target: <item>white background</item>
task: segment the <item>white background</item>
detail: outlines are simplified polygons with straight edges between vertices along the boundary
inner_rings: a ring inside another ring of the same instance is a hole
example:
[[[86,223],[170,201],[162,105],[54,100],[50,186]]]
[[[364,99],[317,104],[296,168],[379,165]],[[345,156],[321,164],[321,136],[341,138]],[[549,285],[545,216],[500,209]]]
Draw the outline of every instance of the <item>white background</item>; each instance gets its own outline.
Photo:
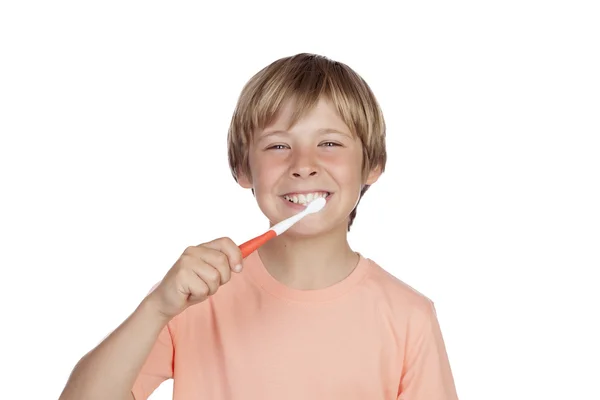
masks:
[[[241,87],[254,73],[274,60],[300,52],[316,52],[348,64],[366,79],[379,99],[387,120],[389,161],[385,175],[362,200],[350,239],[353,247],[435,301],[461,399],[600,399],[600,347],[598,271],[600,264],[600,16],[592,1],[488,1],[356,3],[319,1],[285,2],[147,2],[5,1],[0,7],[0,158],[1,374],[0,399],[57,399],[75,363],[127,317],[187,246],[227,235],[239,243],[264,230],[266,223],[250,193],[236,186],[226,165],[226,131]],[[152,399],[170,399],[172,384],[164,383]]]

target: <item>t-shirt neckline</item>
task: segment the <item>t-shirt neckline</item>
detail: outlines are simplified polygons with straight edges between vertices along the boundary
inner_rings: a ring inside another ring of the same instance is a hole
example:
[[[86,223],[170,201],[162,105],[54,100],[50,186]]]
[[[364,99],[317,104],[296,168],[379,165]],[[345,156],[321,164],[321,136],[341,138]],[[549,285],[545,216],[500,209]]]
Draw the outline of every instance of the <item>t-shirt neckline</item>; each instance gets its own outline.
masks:
[[[350,274],[342,280],[328,287],[322,289],[308,290],[303,290],[292,288],[282,283],[273,277],[268,271],[264,265],[257,250],[252,253],[248,256],[244,265],[245,272],[249,274],[252,280],[266,291],[278,298],[300,302],[318,302],[327,301],[341,296],[353,289],[368,273],[370,262],[359,253],[359,259],[357,264]]]

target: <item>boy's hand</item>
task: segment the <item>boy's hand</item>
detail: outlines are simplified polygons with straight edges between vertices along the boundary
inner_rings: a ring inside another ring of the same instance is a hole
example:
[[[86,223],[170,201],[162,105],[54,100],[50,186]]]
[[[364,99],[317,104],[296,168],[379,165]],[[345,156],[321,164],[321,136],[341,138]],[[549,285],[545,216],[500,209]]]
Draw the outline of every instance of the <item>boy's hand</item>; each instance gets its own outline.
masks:
[[[170,320],[190,306],[202,302],[215,293],[220,286],[228,282],[231,276],[231,271],[241,272],[242,255],[238,246],[230,238],[221,238],[213,241],[196,246],[188,247],[154,290],[146,297],[157,309],[161,315]],[[239,271],[235,267],[239,265]]]

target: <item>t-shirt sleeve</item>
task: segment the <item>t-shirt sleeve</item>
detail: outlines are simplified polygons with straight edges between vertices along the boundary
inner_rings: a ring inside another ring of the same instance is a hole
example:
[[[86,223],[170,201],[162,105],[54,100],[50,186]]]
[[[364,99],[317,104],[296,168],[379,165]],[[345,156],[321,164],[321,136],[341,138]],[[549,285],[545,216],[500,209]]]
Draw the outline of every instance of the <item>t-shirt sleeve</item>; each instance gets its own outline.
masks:
[[[173,377],[173,359],[174,352],[172,332],[172,326],[170,321],[161,331],[147,359],[134,384],[132,390],[135,400],[146,400],[162,382]]]
[[[402,373],[398,400],[458,400],[455,385],[434,304],[428,300],[428,306],[417,309],[410,318],[407,334],[407,342],[405,352],[404,368]]]

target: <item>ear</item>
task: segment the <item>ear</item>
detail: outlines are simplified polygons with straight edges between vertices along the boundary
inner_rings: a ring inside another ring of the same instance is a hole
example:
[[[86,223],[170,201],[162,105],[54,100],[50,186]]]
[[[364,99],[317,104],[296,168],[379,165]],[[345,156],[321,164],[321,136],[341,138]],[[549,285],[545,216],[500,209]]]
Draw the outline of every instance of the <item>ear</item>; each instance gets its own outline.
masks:
[[[251,180],[245,173],[241,172],[239,172],[237,176],[237,181],[240,186],[245,189],[252,189],[253,185]]]
[[[367,185],[371,185],[375,183],[378,180],[382,173],[382,170],[380,166],[376,166],[372,168],[367,176],[365,183]]]

